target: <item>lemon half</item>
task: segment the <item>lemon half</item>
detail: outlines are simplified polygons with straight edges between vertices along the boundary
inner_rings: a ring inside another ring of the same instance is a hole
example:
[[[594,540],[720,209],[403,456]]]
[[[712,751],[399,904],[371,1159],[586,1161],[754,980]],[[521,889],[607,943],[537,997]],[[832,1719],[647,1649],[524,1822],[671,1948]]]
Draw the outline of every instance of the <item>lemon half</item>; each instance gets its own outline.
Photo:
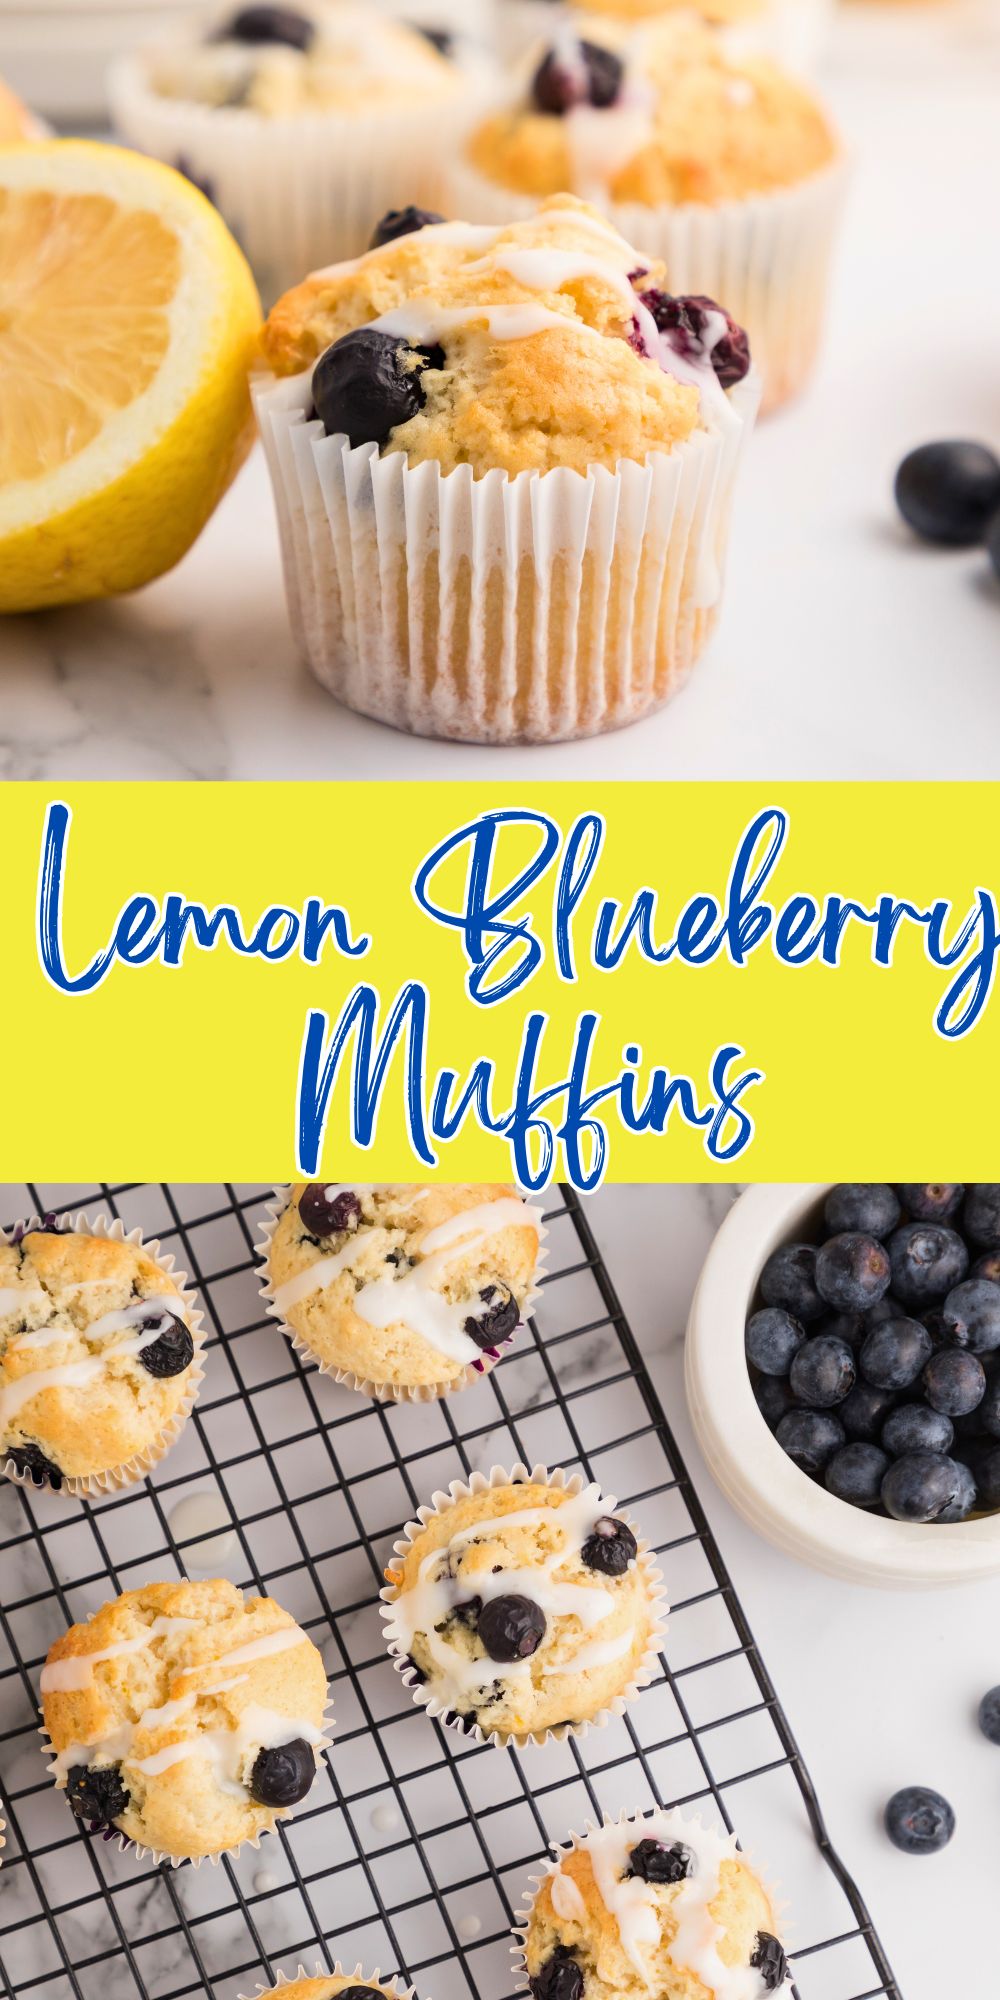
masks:
[[[0,148],[0,612],[22,611],[102,597],[137,588],[172,567],[191,546],[246,456],[254,434],[247,376],[261,326],[260,300],[244,257],[213,206],[178,172],[116,147],[74,140]]]

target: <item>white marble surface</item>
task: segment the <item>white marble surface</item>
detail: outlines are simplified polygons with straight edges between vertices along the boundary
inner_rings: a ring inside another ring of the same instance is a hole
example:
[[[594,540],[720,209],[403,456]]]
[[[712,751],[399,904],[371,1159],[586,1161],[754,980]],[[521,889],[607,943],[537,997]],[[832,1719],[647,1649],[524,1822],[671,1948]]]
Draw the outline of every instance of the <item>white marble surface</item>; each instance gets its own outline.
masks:
[[[599,743],[514,753],[418,743],[336,708],[296,661],[285,618],[270,497],[259,457],[250,465],[195,550],[176,573],[130,602],[9,623],[0,632],[0,774],[14,777],[449,778],[996,778],[1000,773],[1000,592],[979,558],[919,551],[896,525],[890,495],[892,472],[905,449],[932,436],[967,433],[1000,442],[996,328],[1000,320],[1000,264],[994,249],[1000,158],[1000,11],[993,0],[946,0],[923,4],[844,8],[826,81],[858,163],[822,370],[806,399],[762,428],[752,449],[736,525],[726,615],[712,651],[681,698],[660,717]]]

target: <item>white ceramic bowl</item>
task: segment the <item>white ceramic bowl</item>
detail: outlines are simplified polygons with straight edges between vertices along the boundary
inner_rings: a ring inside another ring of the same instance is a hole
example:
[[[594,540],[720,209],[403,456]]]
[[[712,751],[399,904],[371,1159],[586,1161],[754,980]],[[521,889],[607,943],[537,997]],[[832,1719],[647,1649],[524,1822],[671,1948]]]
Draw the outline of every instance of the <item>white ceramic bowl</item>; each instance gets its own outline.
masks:
[[[1000,1515],[940,1527],[907,1525],[848,1506],[806,1477],[783,1452],[758,1411],[744,1354],[745,1326],[765,1260],[780,1243],[819,1237],[822,1202],[831,1184],[782,1184],[755,1187],[742,1196],[717,1234],[702,1272],[689,1317],[686,1351],[686,1385],[692,1421],[708,1466],[723,1492],[748,1523],[785,1552],[845,1580],[883,1586],[910,1587],[964,1583],[1000,1573]]]

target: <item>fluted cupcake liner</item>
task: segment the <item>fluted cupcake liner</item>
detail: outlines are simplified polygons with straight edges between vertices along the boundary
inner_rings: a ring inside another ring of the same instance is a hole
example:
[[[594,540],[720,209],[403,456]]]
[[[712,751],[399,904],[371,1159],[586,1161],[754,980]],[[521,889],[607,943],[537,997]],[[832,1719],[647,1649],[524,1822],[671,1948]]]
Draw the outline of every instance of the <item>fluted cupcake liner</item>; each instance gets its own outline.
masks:
[[[761,5],[733,6],[728,11],[723,7],[708,8],[707,13],[734,54],[764,54],[803,75],[814,73],[825,50],[833,12],[832,0],[763,0]],[[515,64],[568,26],[599,39],[599,16],[568,4],[553,4],[553,0],[496,0],[497,38],[502,58]],[[630,22],[609,14],[618,29],[627,31]],[[648,19],[631,24],[638,30],[650,23]],[[698,12],[698,0],[692,0],[691,11]]]
[[[139,1226],[127,1232],[121,1219],[98,1216],[91,1220],[82,1212],[59,1218],[59,1233],[107,1238],[143,1249],[177,1288],[195,1348],[184,1399],[156,1439],[140,1453],[115,1466],[86,1477],[65,1475],[60,1490],[76,1498],[105,1496],[131,1486],[146,1478],[178,1439],[196,1402],[203,1377],[204,1322],[186,1273],[176,1271],[174,1254],[162,1250],[158,1240],[147,1241]],[[0,1456],[0,1473],[13,1482],[36,1491],[43,1490],[29,1472],[20,1472],[9,1457]],[[44,1218],[36,1214],[0,1233],[8,1244],[44,1224]]]
[[[521,1306],[520,1319],[512,1333],[495,1347],[484,1350],[478,1359],[469,1363],[458,1377],[433,1384],[411,1385],[380,1383],[323,1361],[306,1339],[291,1326],[275,1303],[269,1270],[270,1250],[275,1230],[287,1208],[293,1188],[289,1185],[278,1188],[267,1208],[267,1218],[254,1251],[263,1264],[261,1293],[268,1316],[273,1318],[302,1361],[335,1382],[376,1401],[429,1403],[460,1391],[487,1377],[516,1341],[522,1325],[529,1318],[541,1294],[546,1262],[545,1242],[548,1232],[540,1211],[527,1206],[526,1213],[538,1230],[538,1250],[532,1283]]]
[[[538,1731],[504,1733],[486,1730],[461,1718],[435,1696],[429,1683],[418,1680],[396,1617],[397,1589],[389,1582],[380,1593],[387,1647],[395,1668],[414,1699],[434,1719],[451,1728],[467,1742],[519,1750],[583,1737],[592,1729],[605,1728],[612,1719],[621,1716],[660,1672],[660,1653],[667,1626],[669,1609],[663,1576],[636,1522],[611,1494],[601,1493],[600,1510],[625,1522],[637,1540],[637,1561],[645,1580],[651,1620],[646,1650],[637,1673],[624,1689],[595,1716]],[[436,1491],[394,1545],[394,1555],[404,1561],[413,1543],[431,1519],[456,1502],[513,1483],[540,1483],[574,1496],[591,1484],[581,1475],[537,1465],[530,1469],[520,1462],[511,1469],[493,1465],[489,1473],[473,1472],[467,1481],[453,1480],[446,1491]]]
[[[669,290],[675,294],[709,296],[748,331],[754,364],[763,379],[764,414],[793,399],[805,386],[815,365],[821,341],[832,260],[849,181],[847,157],[839,156],[831,165],[787,187],[716,204],[686,204],[671,208],[601,201],[601,210],[628,241],[639,244],[644,258],[665,264]],[[503,225],[534,215],[540,203],[488,180],[458,149],[446,168],[445,212],[475,223]]]
[[[290,617],[296,639],[316,677],[346,706],[415,734],[482,743],[548,742],[588,736],[629,724],[666,702],[684,684],[718,617],[734,482],[760,397],[754,374],[730,393],[730,420],[718,431],[698,430],[676,449],[583,474],[567,468],[509,476],[497,469],[476,480],[467,465],[444,474],[435,462],[409,467],[405,455],[327,435],[312,415],[311,374],[285,379],[259,377],[253,389],[276,500]]]
[[[511,1948],[516,1991],[529,1991],[525,1948],[527,1933],[536,1900],[545,1882],[558,1872],[566,1856],[585,1847],[590,1837],[608,1827],[634,1827],[639,1837],[660,1812],[675,1812],[685,1831],[702,1833],[752,1869],[765,1893],[776,1919],[781,1919],[781,1937],[786,1949],[788,1936],[787,1905],[766,1873],[759,1867],[749,1851],[740,1845],[736,1835],[723,1835],[713,1828],[707,1828],[699,1813],[666,1806],[661,1809],[632,1813],[622,1811],[615,1815],[605,1812],[600,1821],[586,1818],[582,1832],[571,1832],[562,1842],[551,1842],[552,1859],[545,1862],[540,1874],[530,1877],[527,1898],[517,1910],[512,1928],[515,1941]],[[793,1974],[790,1967],[787,1979],[777,1991],[789,1991]]]
[[[482,83],[466,75],[452,93],[393,108],[359,107],[357,115],[309,110],[292,116],[269,117],[244,107],[217,107],[163,96],[149,84],[147,60],[140,55],[117,62],[109,75],[109,98],[114,128],[130,145],[182,171],[210,197],[242,246],[268,305],[315,268],[358,256],[368,247],[375,224],[386,211],[413,203],[436,210],[441,200],[440,165],[469,122],[470,107],[487,98]]]
[[[288,1987],[305,1980],[329,1981],[335,1979],[342,1979],[376,1988],[385,1996],[385,2000],[413,2000],[415,1987],[406,1985],[399,1977],[384,1981],[378,1968],[369,1974],[359,1963],[349,1972],[338,1959],[332,1970],[318,1964],[310,1971],[300,1963],[293,1974],[279,1973],[273,1986],[256,1985],[253,1994],[238,1995],[238,2000],[270,2000]]]

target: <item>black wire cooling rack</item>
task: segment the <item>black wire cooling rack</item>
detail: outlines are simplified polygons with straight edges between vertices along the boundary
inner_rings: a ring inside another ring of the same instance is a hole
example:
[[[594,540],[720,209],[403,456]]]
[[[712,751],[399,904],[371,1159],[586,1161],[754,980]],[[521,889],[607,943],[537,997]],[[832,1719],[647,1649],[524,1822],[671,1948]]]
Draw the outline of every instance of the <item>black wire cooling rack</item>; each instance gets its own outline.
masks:
[[[549,1213],[549,1271],[536,1320],[488,1380],[435,1405],[376,1406],[305,1368],[261,1308],[252,1252],[269,1189],[152,1185],[6,1190],[12,1209],[105,1211],[160,1237],[199,1288],[212,1338],[202,1396],[184,1435],[148,1483],[95,1505],[5,1484],[0,1490],[0,1785],[8,1833],[0,1879],[0,1973],[10,2000],[232,2000],[303,1965],[400,1972],[434,2000],[504,2000],[512,1991],[509,1926],[546,1845],[603,1813],[676,1803],[737,1834],[788,1903],[800,2000],[899,2000],[899,1992],[859,1890],[831,1845],[813,1787],[581,1207],[569,1191]],[[154,1867],[81,1830],[47,1779],[37,1728],[37,1679],[51,1640],[120,1589],[183,1572],[220,1575],[278,1598],[321,1646],[334,1693],[335,1741],[309,1801],[278,1834],[214,1867]],[[520,1460],[582,1469],[637,1514],[666,1574],[673,1608],[660,1677],[623,1718],[572,1743],[515,1753],[466,1744],[417,1709],[385,1657],[377,1608],[381,1573],[399,1529],[433,1490],[472,1470]],[[226,1522],[212,1546],[179,1504],[207,1497]]]

